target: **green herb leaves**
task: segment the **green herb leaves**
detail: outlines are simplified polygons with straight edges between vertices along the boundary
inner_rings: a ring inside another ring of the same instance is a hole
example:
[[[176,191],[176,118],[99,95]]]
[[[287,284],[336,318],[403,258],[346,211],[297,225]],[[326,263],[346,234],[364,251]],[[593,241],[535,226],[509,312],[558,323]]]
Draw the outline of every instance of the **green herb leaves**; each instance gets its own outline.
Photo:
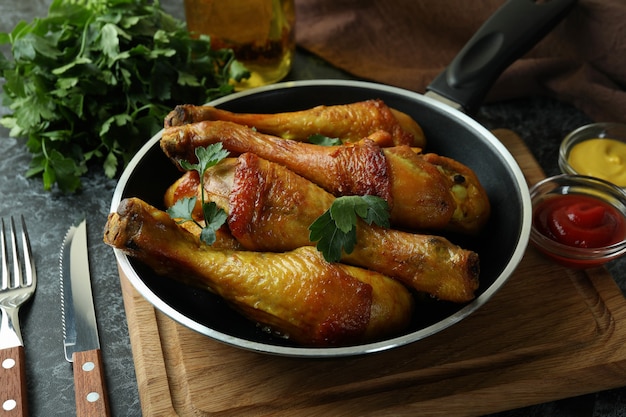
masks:
[[[193,218],[192,214],[197,202],[197,197],[187,198],[183,198],[179,200],[171,207],[167,211],[170,217],[177,220],[178,223],[189,221],[193,221],[202,229],[200,237],[201,241],[211,246],[216,241],[216,232],[225,222],[227,218],[227,214],[213,202],[206,203],[204,189],[204,174],[207,169],[215,165],[228,156],[228,151],[222,148],[222,144],[218,143],[204,147],[199,147],[195,149],[195,153],[198,160],[198,164],[192,164],[187,161],[180,161],[180,166],[187,170],[193,170],[197,171],[200,177],[201,199],[202,210],[205,223],[204,225],[200,224]]]
[[[314,134],[316,135],[312,135],[308,138],[308,142],[314,144],[322,146],[334,146],[341,145],[342,143],[340,139],[336,138],[332,138],[319,134]]]
[[[313,242],[317,242],[317,248],[328,262],[338,262],[341,258],[342,252],[351,253],[356,243],[356,234],[357,216],[369,224],[374,223],[382,227],[389,227],[389,211],[387,202],[380,197],[365,195],[367,196],[345,196],[335,199],[330,208],[309,227],[310,234],[309,239]]]
[[[206,203],[202,203],[203,216],[205,221],[204,225],[200,224],[192,217],[192,213],[197,201],[196,197],[184,198],[179,200],[170,208],[167,211],[171,218],[176,219],[178,223],[192,221],[201,228],[200,240],[208,245],[212,245],[216,239],[216,231],[227,221],[227,214],[213,202]]]
[[[19,22],[11,33],[0,33],[0,44],[10,43],[13,60],[9,60],[0,54],[0,74],[5,80],[2,94],[4,103],[13,113],[1,117],[0,123],[10,129],[10,136],[27,138],[26,146],[33,156],[27,176],[42,176],[44,189],[49,189],[56,184],[63,192],[72,192],[80,187],[80,179],[92,164],[100,164],[107,176],[114,177],[143,143],[162,128],[163,118],[178,103],[201,104],[234,91],[228,79],[240,80],[250,75],[235,59],[232,50],[211,51],[209,38],[191,39],[183,23],[164,12],[157,1],[153,3],[146,0],[53,0],[47,17],[36,19],[31,23]]]
[[[199,147],[194,150],[195,154],[198,160],[198,164],[192,164],[184,160],[180,161],[181,167],[186,170],[196,170],[201,176],[201,182],[203,181],[202,176],[207,169],[215,165],[228,156],[229,152],[223,148],[222,143],[218,143],[203,147]]]

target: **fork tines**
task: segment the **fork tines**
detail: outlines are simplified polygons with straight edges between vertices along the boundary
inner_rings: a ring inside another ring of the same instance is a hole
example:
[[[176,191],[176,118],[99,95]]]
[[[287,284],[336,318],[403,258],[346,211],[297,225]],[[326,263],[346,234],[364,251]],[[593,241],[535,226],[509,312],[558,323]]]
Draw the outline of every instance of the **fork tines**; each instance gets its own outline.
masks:
[[[20,216],[21,224],[21,231],[20,236],[23,260],[23,266],[18,246],[17,239],[18,234],[13,215],[10,219],[10,224],[9,233],[7,234],[4,217],[1,219],[0,238],[0,245],[2,261],[1,267],[2,273],[2,278],[0,289],[4,289],[15,288],[21,286],[30,286],[36,284],[36,273],[30,245],[30,241],[23,215]],[[9,260],[8,247],[11,247],[11,256],[13,273],[9,274]]]

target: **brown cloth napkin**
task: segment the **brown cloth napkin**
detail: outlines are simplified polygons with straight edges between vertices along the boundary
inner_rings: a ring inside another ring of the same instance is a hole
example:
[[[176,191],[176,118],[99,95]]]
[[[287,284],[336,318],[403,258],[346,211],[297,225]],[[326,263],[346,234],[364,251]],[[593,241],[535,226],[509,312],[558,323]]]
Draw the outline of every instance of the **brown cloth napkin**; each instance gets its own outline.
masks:
[[[296,36],[298,45],[323,58],[332,64],[358,77],[423,93],[426,87],[451,61],[482,23],[503,4],[504,0],[296,0],[297,25]],[[626,0],[579,0],[578,4],[558,26],[528,53],[510,66],[494,84],[485,102],[541,95],[547,95],[576,106],[597,122],[626,122]]]

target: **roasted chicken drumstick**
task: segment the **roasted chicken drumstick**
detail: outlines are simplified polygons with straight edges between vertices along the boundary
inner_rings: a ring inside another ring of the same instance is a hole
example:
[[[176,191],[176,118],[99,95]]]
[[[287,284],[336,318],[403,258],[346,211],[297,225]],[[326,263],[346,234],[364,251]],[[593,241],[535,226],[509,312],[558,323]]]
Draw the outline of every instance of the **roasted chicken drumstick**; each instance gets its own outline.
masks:
[[[388,107],[380,100],[370,100],[343,105],[319,106],[304,111],[268,114],[253,114],[235,113],[209,106],[178,105],[165,119],[165,128],[208,120],[217,120],[228,121],[254,128],[260,132],[291,140],[308,141],[309,137],[316,134],[339,139],[344,143],[355,142],[377,131],[383,130],[391,134],[393,145],[406,145],[424,148],[425,139],[422,129],[411,117],[406,114]]]
[[[195,161],[195,148],[221,142],[224,148],[235,154],[251,152],[263,158],[283,165],[335,195],[376,195],[387,200],[391,210],[391,222],[399,228],[440,230],[444,229],[472,233],[479,232],[489,216],[489,203],[486,193],[475,176],[459,172],[450,179],[450,175],[442,173],[443,169],[419,156],[408,145],[383,148],[368,140],[349,146],[322,146],[282,139],[269,135],[262,134],[244,126],[229,122],[215,121],[206,121],[164,129],[160,143],[164,153],[176,163],[181,160]],[[447,170],[455,169],[456,165],[448,165]],[[456,164],[469,172],[469,168]]]
[[[336,197],[281,165],[270,162],[250,153],[246,153],[236,158],[226,159],[206,172],[204,182],[205,196],[229,213],[228,225],[232,234],[246,250],[279,252],[292,250],[302,246],[315,245],[309,239],[309,226],[330,207]],[[460,248],[442,237],[404,232],[359,222],[357,229],[357,243],[352,253],[343,255],[342,262],[370,269],[397,279],[408,287],[429,294],[437,299],[462,303],[474,299],[474,292],[478,288],[479,262],[477,253]],[[191,170],[183,181],[178,181],[166,192],[165,204],[170,207],[179,197],[196,195],[200,200],[198,175]],[[196,191],[188,185],[195,180],[187,177],[195,177]],[[184,183],[188,191],[176,191]]]
[[[305,247],[287,253],[263,253],[214,249],[202,243],[194,236],[178,226],[167,214],[136,198],[121,201],[116,213],[111,213],[105,228],[104,242],[145,263],[157,273],[202,288],[208,289],[220,295],[245,316],[268,326],[297,343],[315,346],[336,346],[371,341],[394,335],[406,328],[410,323],[413,306],[412,296],[401,284],[380,274],[356,267],[327,263],[315,248]]]

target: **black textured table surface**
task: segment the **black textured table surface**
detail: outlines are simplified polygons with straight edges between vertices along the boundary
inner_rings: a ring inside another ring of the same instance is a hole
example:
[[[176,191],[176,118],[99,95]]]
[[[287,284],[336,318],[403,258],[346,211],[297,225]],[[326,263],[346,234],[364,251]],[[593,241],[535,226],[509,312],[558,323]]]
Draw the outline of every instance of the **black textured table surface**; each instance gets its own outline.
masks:
[[[64,360],[62,339],[58,269],[58,252],[65,233],[70,224],[82,215],[87,215],[93,287],[112,412],[114,416],[141,416],[141,411],[125,314],[118,275],[112,250],[102,243],[101,237],[116,182],[107,178],[100,171],[87,174],[81,193],[67,195],[54,191],[44,191],[40,180],[25,179],[24,174],[30,161],[24,142],[10,137],[8,130],[0,127],[0,217],[23,214],[27,220],[39,275],[39,286],[34,300],[21,309],[21,320],[27,359],[28,397],[32,416],[67,416],[75,414],[73,381],[71,365]],[[557,174],[557,155],[559,142],[567,132],[591,121],[573,107],[545,98],[530,98],[483,106],[475,117],[489,128],[508,128],[518,133],[525,141],[548,175]],[[497,416],[626,416],[626,387],[501,413]],[[9,32],[21,20],[31,21],[34,17],[46,15],[50,0],[23,0],[0,3],[0,31]],[[352,78],[299,50],[290,79]],[[622,290],[626,289],[626,262],[616,261],[608,267]],[[162,0],[163,6],[173,14],[182,17],[182,1]],[[8,114],[8,109],[0,107],[0,114]]]

